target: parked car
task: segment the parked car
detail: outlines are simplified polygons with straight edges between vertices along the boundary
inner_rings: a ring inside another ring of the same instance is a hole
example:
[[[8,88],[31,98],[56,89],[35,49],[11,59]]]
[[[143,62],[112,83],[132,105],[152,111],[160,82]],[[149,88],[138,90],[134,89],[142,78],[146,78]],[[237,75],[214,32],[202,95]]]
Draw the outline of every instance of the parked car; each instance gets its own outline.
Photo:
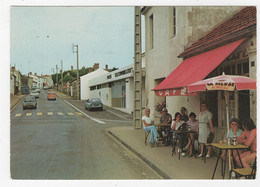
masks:
[[[36,109],[37,108],[37,104],[36,100],[34,96],[27,96],[24,98],[23,105],[23,109],[32,108]]]
[[[41,90],[40,89],[40,88],[37,88],[35,89],[39,94]]]
[[[56,94],[52,92],[48,92],[47,99],[50,100],[56,100]]]
[[[85,109],[89,110],[90,111],[94,109],[104,110],[103,109],[103,105],[100,99],[98,98],[90,98],[92,99],[88,99],[85,103]]]
[[[30,96],[34,96],[35,98],[39,98],[39,93],[35,90],[31,90],[30,95]]]

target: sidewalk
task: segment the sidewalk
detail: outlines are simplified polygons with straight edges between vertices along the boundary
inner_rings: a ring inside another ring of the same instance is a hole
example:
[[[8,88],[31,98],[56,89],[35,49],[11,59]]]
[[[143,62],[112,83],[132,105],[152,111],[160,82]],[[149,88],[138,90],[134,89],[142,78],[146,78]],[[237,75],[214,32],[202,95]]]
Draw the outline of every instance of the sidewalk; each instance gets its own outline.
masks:
[[[217,159],[216,156],[211,156],[213,157],[207,159],[206,164],[202,158],[188,157],[182,157],[178,161],[178,154],[171,156],[172,146],[165,146],[161,143],[159,147],[151,147],[148,142],[146,146],[144,143],[144,130],[136,130],[131,126],[126,127],[117,127],[109,128],[108,132],[145,162],[164,178],[167,179],[207,179],[207,180],[211,179]],[[216,171],[214,179],[222,179],[220,175],[221,162],[219,161],[218,167]],[[226,180],[228,177],[228,168],[226,168]]]
[[[26,95],[10,95],[10,109],[11,111],[14,107],[15,109],[15,106],[19,104],[20,100],[21,102],[22,100]]]

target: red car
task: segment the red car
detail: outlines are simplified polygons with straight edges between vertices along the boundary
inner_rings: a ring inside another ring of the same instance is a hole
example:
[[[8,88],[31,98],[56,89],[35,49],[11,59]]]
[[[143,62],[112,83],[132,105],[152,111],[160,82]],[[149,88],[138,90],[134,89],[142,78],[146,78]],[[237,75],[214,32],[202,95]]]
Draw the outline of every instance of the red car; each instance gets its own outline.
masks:
[[[47,99],[50,100],[56,100],[56,94],[52,92],[48,92],[48,94]]]

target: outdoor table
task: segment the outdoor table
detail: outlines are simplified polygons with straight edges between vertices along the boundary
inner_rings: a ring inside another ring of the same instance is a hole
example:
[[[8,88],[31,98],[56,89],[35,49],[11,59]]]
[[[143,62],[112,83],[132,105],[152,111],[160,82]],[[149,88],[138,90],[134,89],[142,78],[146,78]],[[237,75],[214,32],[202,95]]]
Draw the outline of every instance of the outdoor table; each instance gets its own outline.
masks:
[[[180,130],[171,130],[171,132],[176,134],[179,135],[192,134],[190,133],[194,134],[198,132],[195,131],[189,130],[184,131]],[[194,146],[192,142],[192,147],[194,153]],[[174,147],[173,147],[172,151],[172,155],[173,155]],[[180,161],[180,156],[181,152],[179,152],[179,159]],[[196,155],[195,156],[196,158]]]
[[[210,144],[206,144],[209,145],[213,146],[219,149],[219,153],[216,163],[215,168],[213,172],[212,179],[214,179],[214,177],[218,164],[218,162],[220,158],[222,151],[227,150],[231,150],[231,153],[233,153],[232,149],[233,150],[236,150],[242,167],[243,167],[243,165],[240,157],[239,150],[247,149],[250,147],[240,144],[235,145],[231,145],[216,143],[212,143]],[[223,175],[223,180],[225,176],[225,174],[226,162],[224,162],[224,169],[223,167],[221,172]]]

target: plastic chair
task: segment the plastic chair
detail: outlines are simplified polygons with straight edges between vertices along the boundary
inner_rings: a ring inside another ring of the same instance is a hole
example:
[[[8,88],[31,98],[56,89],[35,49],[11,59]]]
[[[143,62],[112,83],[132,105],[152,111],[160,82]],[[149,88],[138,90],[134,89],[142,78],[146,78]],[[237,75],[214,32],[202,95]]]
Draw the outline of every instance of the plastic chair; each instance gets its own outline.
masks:
[[[256,157],[255,160],[253,164],[252,168],[242,168],[234,169],[230,170],[229,175],[229,179],[231,179],[232,172],[236,173],[235,174],[236,180],[239,177],[245,177],[247,179],[255,179],[256,173]]]

